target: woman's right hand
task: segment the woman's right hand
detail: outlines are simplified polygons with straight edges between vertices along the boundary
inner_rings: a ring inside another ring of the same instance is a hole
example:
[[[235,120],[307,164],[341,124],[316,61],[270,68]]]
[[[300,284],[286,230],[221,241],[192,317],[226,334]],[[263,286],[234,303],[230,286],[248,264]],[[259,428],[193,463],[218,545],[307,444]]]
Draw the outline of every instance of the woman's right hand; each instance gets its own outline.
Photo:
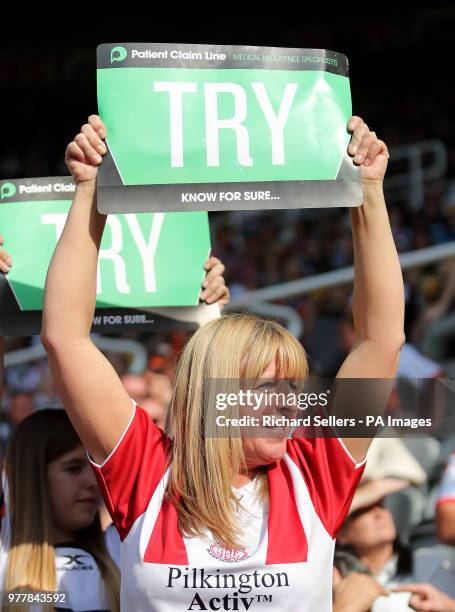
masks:
[[[65,154],[65,162],[76,184],[80,184],[93,181],[96,179],[98,167],[102,161],[102,156],[106,154],[107,150],[103,141],[106,137],[106,129],[104,124],[98,115],[91,115],[88,119],[88,123],[83,125],[74,140],[68,144]]]

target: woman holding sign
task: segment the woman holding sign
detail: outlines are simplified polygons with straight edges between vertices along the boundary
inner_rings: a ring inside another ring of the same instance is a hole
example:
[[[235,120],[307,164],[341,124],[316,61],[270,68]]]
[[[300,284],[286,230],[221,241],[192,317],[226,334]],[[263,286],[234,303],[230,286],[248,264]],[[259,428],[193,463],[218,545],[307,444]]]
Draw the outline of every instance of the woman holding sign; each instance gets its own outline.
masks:
[[[96,209],[96,177],[105,149],[106,128],[98,116],[91,116],[66,151],[66,162],[78,186],[67,223],[52,260],[47,277],[42,338],[68,414],[90,454],[106,503],[123,542],[121,603],[124,610],[330,610],[334,538],[347,513],[362,470],[370,439],[298,438],[288,439],[284,430],[275,430],[275,436],[245,438],[206,436],[205,425],[217,408],[205,405],[209,379],[250,379],[261,385],[261,379],[303,379],[307,374],[307,360],[300,343],[278,324],[249,315],[224,316],[209,323],[195,333],[182,352],[165,432],[161,432],[141,408],[133,404],[111,366],[90,340],[89,331],[95,304],[97,256],[106,218]],[[387,148],[358,116],[350,119],[348,129],[353,133],[348,151],[362,168],[364,205],[351,211],[355,254],[354,318],[358,341],[341,367],[339,378],[391,378],[395,375],[403,334],[404,299],[401,271],[390,228],[382,188],[388,157]]]

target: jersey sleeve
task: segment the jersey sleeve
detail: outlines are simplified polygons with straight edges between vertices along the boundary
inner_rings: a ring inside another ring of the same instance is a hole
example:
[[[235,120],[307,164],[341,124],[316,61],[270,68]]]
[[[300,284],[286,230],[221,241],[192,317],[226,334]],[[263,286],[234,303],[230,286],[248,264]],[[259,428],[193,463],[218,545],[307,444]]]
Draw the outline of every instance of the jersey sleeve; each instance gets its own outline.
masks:
[[[136,519],[145,512],[152,496],[166,471],[170,445],[170,441],[161,430],[157,427],[148,413],[136,405],[128,426],[113,450],[102,464],[97,464],[89,457],[97,478],[106,506],[123,542]]]
[[[438,492],[437,499],[437,505],[444,503],[449,502],[455,503],[455,454],[452,454],[446,467],[442,477]]]
[[[366,460],[361,463],[357,464],[340,438],[307,438],[296,436],[288,441],[288,454],[300,470],[308,489],[314,508],[326,530],[334,539],[347,515],[356,489],[364,471]]]

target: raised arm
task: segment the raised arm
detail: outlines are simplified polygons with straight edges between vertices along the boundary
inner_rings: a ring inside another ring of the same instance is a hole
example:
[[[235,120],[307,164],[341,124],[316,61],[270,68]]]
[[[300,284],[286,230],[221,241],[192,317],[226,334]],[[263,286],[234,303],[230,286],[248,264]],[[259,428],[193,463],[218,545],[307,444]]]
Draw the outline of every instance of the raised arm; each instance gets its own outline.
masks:
[[[383,192],[383,182],[388,160],[387,148],[359,117],[351,117],[348,127],[353,133],[348,152],[354,156],[354,162],[361,166],[364,202],[362,206],[351,209],[351,220],[353,237],[355,274],[353,306],[354,326],[357,338],[356,343],[339,370],[338,378],[394,379],[397,370],[400,350],[404,342],[404,293],[401,269],[391,230]],[[359,461],[363,459],[372,439],[352,438],[343,440],[353,457]],[[391,385],[383,384],[384,408]],[[367,413],[372,396],[358,399],[363,402]]]
[[[111,364],[91,341],[90,334],[96,299],[97,259],[106,217],[98,213],[96,205],[96,184],[97,168],[106,150],[103,140],[106,134],[104,125],[98,117],[92,115],[66,150],[65,161],[76,183],[76,192],[64,230],[58,243],[49,267],[46,280],[41,338],[47,352],[51,370],[64,405],[73,424],[81,439],[95,461],[102,462],[112,450],[126,428],[133,410],[131,401]]]
[[[67,147],[65,161],[76,183],[76,192],[64,230],[55,250],[48,272],[46,281],[43,316],[42,341],[46,349],[52,373],[64,405],[75,428],[84,444],[97,463],[102,462],[115,446],[126,428],[133,412],[133,405],[113,367],[90,339],[90,333],[96,300],[97,260],[106,216],[98,213],[96,205],[96,183],[97,169],[106,150],[103,140],[106,136],[105,126],[98,116],[92,115],[76,137]],[[209,303],[217,302],[221,309],[229,300],[229,291],[224,282],[224,266],[216,257],[210,257],[205,264],[206,274],[201,299]]]

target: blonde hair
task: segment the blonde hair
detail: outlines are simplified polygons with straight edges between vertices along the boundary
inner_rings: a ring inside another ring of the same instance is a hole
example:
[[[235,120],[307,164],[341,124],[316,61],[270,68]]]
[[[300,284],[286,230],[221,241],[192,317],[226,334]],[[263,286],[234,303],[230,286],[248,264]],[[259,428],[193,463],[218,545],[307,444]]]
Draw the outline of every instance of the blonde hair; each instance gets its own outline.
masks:
[[[206,426],[214,412],[213,402],[208,401],[210,396],[209,381],[218,379],[257,380],[272,361],[276,364],[275,378],[284,377],[302,379],[307,376],[308,366],[305,351],[299,342],[281,324],[249,314],[229,314],[207,324],[198,330],[186,344],[177,367],[175,387],[168,414],[165,428],[173,443],[170,460],[172,465],[167,497],[177,508],[180,532],[187,535],[203,537],[205,527],[210,530],[217,542],[228,547],[237,547],[242,534],[233,512],[237,501],[231,487],[232,477],[245,467],[242,439],[238,436],[222,437],[207,434]],[[262,493],[266,494],[266,472],[264,467],[262,479]]]
[[[22,421],[16,429],[10,441],[6,458],[6,473],[9,489],[9,511],[11,523],[11,538],[4,591],[25,590],[56,591],[57,581],[55,562],[55,554],[51,539],[52,513],[47,472],[47,465],[82,444],[68,418],[64,410],[45,409],[37,412]],[[89,527],[76,532],[77,541],[90,552],[96,561],[103,580],[111,611],[119,612],[119,596],[120,574],[106,547],[98,512],[94,521]],[[28,610],[27,604],[19,608],[15,605],[14,610]],[[14,609],[4,605],[3,610]]]

